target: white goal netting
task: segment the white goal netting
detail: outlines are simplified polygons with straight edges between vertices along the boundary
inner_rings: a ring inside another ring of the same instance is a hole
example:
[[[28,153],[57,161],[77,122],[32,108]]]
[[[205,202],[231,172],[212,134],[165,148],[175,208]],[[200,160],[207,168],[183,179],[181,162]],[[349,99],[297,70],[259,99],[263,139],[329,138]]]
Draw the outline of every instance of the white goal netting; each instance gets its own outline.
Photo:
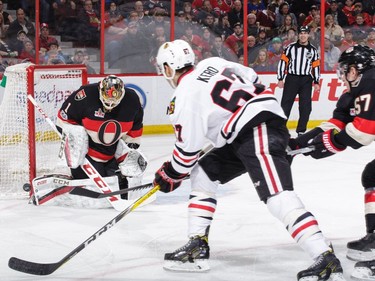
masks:
[[[56,122],[56,115],[64,100],[75,90],[79,88],[82,84],[87,82],[86,72],[84,68],[68,66],[36,66],[28,63],[11,66],[6,69],[1,86],[5,87],[2,101],[0,105],[0,111],[2,115],[0,122],[0,199],[28,198],[28,194],[22,188],[25,183],[30,183],[30,177],[53,173],[69,173],[65,163],[58,156],[60,143],[58,136],[40,113],[36,109],[33,117],[28,104],[27,94],[32,92],[39,105],[52,121]],[[33,129],[35,126],[35,135]]]

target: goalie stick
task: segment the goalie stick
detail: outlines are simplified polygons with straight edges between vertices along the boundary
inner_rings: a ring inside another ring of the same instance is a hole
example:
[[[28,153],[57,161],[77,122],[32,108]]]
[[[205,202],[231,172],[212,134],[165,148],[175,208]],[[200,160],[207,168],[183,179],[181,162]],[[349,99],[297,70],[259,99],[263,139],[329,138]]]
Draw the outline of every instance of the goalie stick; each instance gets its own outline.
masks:
[[[146,184],[145,184],[133,187],[112,192],[106,193],[101,193],[86,189],[85,188],[77,187],[73,189],[68,193],[75,195],[76,195],[93,198],[97,199],[98,198],[105,198],[111,196],[123,194],[125,194],[131,191],[138,190],[140,190],[152,187],[153,183],[148,183]],[[199,158],[203,157],[206,153],[212,149],[214,147],[211,145],[209,145],[200,151],[199,156]],[[190,178],[190,174],[188,176],[184,178],[184,180]]]
[[[111,196],[125,194],[131,191],[147,189],[153,186],[153,183],[147,183],[145,184],[133,187],[115,191],[107,193],[101,193],[81,187],[76,187],[72,189],[69,193],[75,195],[77,195],[91,198],[98,199],[109,197]],[[190,178],[190,174],[183,179],[185,180]]]
[[[68,186],[62,186],[52,191],[37,199],[36,199],[34,195],[31,199],[32,200],[38,200],[38,203],[34,202],[32,202],[36,205],[41,205],[46,202],[50,200],[59,195],[61,195],[69,192],[76,187]]]
[[[92,181],[103,193],[108,193],[113,191],[110,188],[110,187],[99,173],[91,163],[85,157],[84,162],[81,166],[82,169],[86,174]],[[39,112],[44,118],[51,127],[59,136],[61,138],[62,136],[53,122],[39,105],[35,99],[28,93],[28,98]],[[118,211],[122,211],[126,203],[121,201],[120,199],[114,196],[106,197],[106,198],[111,205]]]
[[[90,190],[83,187],[76,187],[72,189],[69,193],[75,195],[77,195],[92,198],[104,198],[113,196],[118,195],[125,194],[131,191],[140,190],[152,187],[153,183],[149,183],[145,184],[129,188],[119,190],[107,193],[101,193]]]
[[[150,197],[161,188],[157,185],[145,194],[137,199],[137,200],[124,210],[117,215],[78,246],[59,261],[54,263],[40,263],[32,262],[13,257],[9,259],[8,265],[11,269],[29,274],[38,275],[49,275],[55,271],[94,241],[101,235],[111,228],[123,218],[142,204],[146,200]]]

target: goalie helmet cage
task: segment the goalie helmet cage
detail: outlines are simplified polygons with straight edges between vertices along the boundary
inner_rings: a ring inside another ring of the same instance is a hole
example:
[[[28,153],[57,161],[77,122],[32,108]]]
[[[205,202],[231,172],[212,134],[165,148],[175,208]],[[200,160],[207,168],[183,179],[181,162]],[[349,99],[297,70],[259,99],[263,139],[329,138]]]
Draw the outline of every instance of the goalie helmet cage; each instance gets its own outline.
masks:
[[[0,105],[1,118],[0,126],[0,199],[28,198],[28,194],[23,189],[24,183],[29,183],[37,176],[54,173],[70,173],[64,161],[58,157],[60,145],[60,140],[58,136],[40,113],[36,111],[33,105],[27,98],[28,93],[32,95],[49,118],[55,123],[57,114],[63,102],[70,94],[81,86],[88,83],[86,67],[78,65],[35,65],[28,63],[14,65],[6,68],[1,85],[5,87],[3,99]]]

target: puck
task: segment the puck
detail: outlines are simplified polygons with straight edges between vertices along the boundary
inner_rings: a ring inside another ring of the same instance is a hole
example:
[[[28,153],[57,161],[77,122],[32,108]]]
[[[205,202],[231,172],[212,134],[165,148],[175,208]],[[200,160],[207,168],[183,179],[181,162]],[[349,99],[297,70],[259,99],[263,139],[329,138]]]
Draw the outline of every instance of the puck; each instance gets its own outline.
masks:
[[[23,186],[23,190],[26,192],[29,192],[31,189],[31,185],[29,183],[25,183]]]

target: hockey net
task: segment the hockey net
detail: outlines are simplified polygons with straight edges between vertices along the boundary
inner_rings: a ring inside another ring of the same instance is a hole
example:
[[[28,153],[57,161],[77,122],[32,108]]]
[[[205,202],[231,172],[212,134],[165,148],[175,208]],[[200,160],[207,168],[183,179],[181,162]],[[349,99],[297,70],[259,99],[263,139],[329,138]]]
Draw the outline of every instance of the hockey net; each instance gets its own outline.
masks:
[[[1,117],[0,124],[0,199],[28,198],[28,193],[23,190],[23,185],[30,182],[34,177],[52,173],[70,173],[64,161],[58,157],[60,144],[60,140],[58,136],[40,113],[36,111],[27,98],[28,93],[34,96],[39,105],[52,121],[55,122],[57,113],[63,102],[71,93],[82,85],[87,83],[87,75],[86,68],[74,65],[58,65],[38,66],[26,63],[11,66],[6,69],[1,85],[5,88],[0,106]]]

